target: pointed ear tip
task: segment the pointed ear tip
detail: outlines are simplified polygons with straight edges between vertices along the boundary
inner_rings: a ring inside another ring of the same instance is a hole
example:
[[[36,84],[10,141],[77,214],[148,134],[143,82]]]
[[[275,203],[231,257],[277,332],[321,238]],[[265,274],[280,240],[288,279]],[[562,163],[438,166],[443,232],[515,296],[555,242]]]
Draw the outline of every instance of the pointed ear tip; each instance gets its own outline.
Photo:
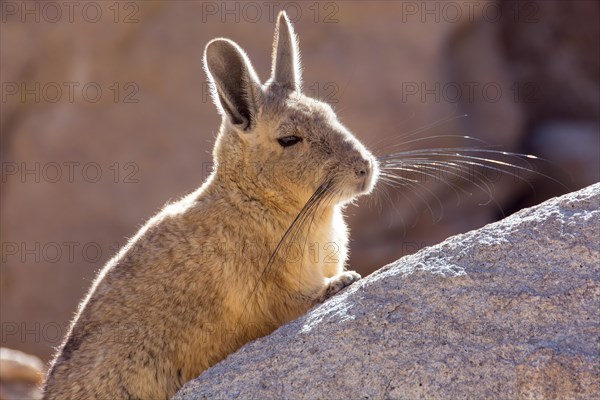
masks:
[[[281,10],[283,11],[280,11],[278,16],[277,23],[279,25],[283,24],[287,26],[287,27],[291,27],[291,22],[285,10]]]
[[[288,19],[288,18],[287,14],[285,10],[281,10],[278,15],[278,20],[281,20],[282,18],[287,19]]]

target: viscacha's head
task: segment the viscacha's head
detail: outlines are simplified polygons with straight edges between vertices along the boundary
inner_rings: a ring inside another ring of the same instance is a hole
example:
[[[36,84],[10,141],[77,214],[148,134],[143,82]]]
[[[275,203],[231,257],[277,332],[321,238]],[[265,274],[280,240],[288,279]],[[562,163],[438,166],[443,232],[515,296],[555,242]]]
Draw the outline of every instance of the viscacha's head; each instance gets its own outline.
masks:
[[[220,38],[212,40],[206,47],[204,57],[205,68],[211,85],[213,99],[223,118],[214,153],[217,177],[230,183],[255,198],[262,198],[281,204],[303,205],[318,191],[326,193],[330,204],[345,204],[362,194],[367,194],[373,189],[379,173],[377,160],[338,119],[330,104],[303,95],[301,87],[301,70],[297,39],[288,17],[283,11],[278,18],[273,46],[271,78],[262,84],[244,51],[235,42]]]

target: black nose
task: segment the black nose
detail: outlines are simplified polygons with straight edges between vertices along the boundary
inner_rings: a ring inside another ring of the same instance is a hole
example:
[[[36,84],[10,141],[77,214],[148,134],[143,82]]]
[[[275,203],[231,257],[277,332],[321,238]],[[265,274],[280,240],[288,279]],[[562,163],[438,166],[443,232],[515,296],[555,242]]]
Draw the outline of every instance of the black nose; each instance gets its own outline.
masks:
[[[371,160],[362,159],[358,161],[357,162],[355,168],[355,173],[360,177],[364,177],[368,175],[371,169]]]

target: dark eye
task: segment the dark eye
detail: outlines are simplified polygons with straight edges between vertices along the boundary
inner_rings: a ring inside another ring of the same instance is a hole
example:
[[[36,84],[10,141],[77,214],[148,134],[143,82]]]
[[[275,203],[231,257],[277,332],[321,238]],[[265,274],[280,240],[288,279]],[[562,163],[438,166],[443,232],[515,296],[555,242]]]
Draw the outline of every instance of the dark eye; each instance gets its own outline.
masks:
[[[292,146],[302,141],[302,138],[301,138],[297,136],[288,136],[277,139],[279,143],[282,147],[287,147]]]

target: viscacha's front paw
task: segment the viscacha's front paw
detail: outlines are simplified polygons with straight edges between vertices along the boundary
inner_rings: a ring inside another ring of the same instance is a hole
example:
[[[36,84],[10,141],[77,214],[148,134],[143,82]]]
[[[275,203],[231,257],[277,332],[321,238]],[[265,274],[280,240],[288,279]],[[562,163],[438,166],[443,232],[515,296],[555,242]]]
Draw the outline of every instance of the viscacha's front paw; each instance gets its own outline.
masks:
[[[346,271],[342,273],[331,278],[327,287],[322,297],[321,302],[328,298],[336,294],[346,287],[357,281],[361,279],[361,275],[354,271]]]

